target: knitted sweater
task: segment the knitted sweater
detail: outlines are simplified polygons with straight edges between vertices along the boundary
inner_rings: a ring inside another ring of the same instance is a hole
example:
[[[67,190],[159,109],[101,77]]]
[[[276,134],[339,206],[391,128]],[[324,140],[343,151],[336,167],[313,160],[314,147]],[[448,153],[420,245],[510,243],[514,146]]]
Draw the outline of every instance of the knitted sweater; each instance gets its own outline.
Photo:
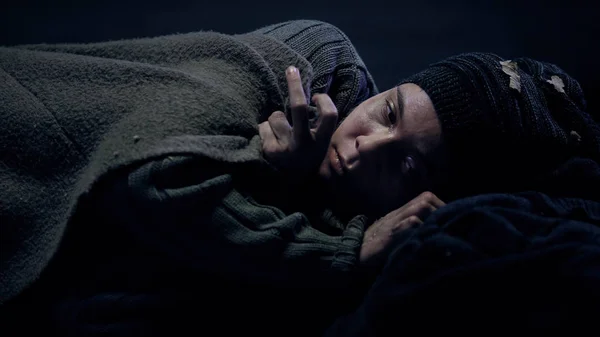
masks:
[[[292,64],[300,69],[307,92],[328,92],[335,101],[342,115],[377,91],[363,63],[345,35],[331,25],[314,21],[295,21],[269,27],[252,33],[230,36],[212,32],[194,33],[92,44],[34,45],[0,48],[0,116],[4,122],[0,125],[0,217],[0,304],[10,300],[36,281],[56,255],[67,231],[86,232],[85,227],[97,220],[89,218],[90,202],[115,198],[101,213],[114,216],[106,221],[129,226],[123,231],[142,233],[140,241],[165,252],[174,264],[193,262],[190,268],[232,277],[247,277],[249,282],[283,281],[307,267],[327,273],[353,269],[365,224],[365,217],[357,217],[343,230],[332,234],[314,229],[306,215],[296,212],[285,213],[273,207],[260,205],[247,194],[246,182],[266,178],[269,168],[262,158],[257,126],[276,110],[286,110],[287,91],[284,70]],[[103,242],[103,248],[110,252],[112,242]],[[195,175],[180,173],[195,169]],[[288,275],[280,266],[288,266]]]

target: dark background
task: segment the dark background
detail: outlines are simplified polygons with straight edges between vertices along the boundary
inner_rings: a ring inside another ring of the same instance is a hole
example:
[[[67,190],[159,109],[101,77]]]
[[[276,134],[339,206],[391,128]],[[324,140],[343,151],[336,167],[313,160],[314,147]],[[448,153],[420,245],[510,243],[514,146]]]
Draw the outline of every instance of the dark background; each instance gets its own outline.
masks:
[[[553,1],[531,0],[477,1],[473,0],[453,1],[436,0],[390,1],[371,0],[355,1],[322,1],[312,0],[296,1],[160,0],[93,0],[73,1],[14,0],[0,6],[0,45],[35,43],[87,42],[158,35],[201,30],[211,30],[227,33],[241,33],[272,23],[303,18],[327,21],[341,28],[351,39],[372,73],[380,89],[386,89],[405,77],[442,58],[465,51],[491,51],[506,57],[526,56],[558,64],[580,81],[587,96],[591,111],[597,118],[600,67],[597,49],[600,44],[600,5],[595,1],[567,0]]]

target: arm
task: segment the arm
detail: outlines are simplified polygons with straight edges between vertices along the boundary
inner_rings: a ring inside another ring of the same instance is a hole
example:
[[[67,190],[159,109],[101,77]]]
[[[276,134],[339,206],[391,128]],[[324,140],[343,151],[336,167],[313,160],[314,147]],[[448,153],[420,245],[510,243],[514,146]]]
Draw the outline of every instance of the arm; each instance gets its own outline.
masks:
[[[579,199],[552,199],[538,193],[526,193],[519,195],[486,195],[460,200],[450,204],[431,216],[422,227],[405,231],[403,239],[390,256],[384,269],[358,309],[350,315],[340,318],[329,330],[327,336],[394,336],[400,327],[406,331],[433,332],[442,327],[448,332],[453,331],[481,333],[490,329],[507,331],[524,330],[538,334],[554,333],[562,329],[590,327],[599,309],[600,293],[596,286],[600,280],[600,204]]]
[[[254,32],[266,35],[284,43],[306,59],[312,66],[314,75],[311,85],[310,96],[320,93],[328,94],[333,100],[342,118],[361,102],[378,93],[378,90],[372,77],[362,59],[348,37],[338,28],[328,23],[312,20],[295,20],[267,26]]]
[[[358,217],[351,221],[342,236],[331,236],[314,229],[305,215],[301,213],[285,214],[277,208],[256,203],[244,190],[241,175],[226,174],[217,162],[201,158],[181,156],[151,161],[134,170],[116,181],[115,186],[105,197],[109,199],[114,217],[127,226],[144,245],[160,250],[183,268],[222,277],[264,284],[293,285],[297,284],[327,286],[329,279],[338,281],[355,267],[365,225],[365,217]]]
[[[52,311],[60,320],[61,335],[72,334],[107,336],[138,335],[143,331],[145,336],[183,335],[196,334],[216,329],[226,335],[253,332],[274,336],[291,327],[294,336],[314,335],[313,329],[327,326],[348,299],[348,293],[357,281],[354,269],[365,223],[363,216],[353,219],[341,235],[327,235],[312,228],[306,217],[302,213],[285,214],[276,207],[258,204],[250,195],[252,182],[262,181],[266,168],[256,167],[258,174],[247,164],[237,166],[197,156],[173,156],[152,160],[103,182],[94,199],[94,204],[102,216],[130,233],[113,232],[128,239],[127,246],[136,257],[117,256],[109,261],[106,272],[98,271],[101,275],[108,274],[110,287],[95,279],[77,281],[87,290],[82,292],[74,291],[70,297],[61,299]],[[144,261],[118,269],[112,268],[122,261]],[[112,245],[102,248],[111,251]],[[126,277],[130,273],[135,273],[135,277]]]

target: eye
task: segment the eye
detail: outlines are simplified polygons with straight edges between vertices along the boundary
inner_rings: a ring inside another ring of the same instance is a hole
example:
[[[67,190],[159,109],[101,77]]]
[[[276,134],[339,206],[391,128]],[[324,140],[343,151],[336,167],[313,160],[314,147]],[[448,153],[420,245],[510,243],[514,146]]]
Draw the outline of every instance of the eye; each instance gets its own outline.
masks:
[[[389,122],[390,126],[392,126],[396,124],[396,114],[394,110],[393,103],[386,99],[383,111],[384,118]]]

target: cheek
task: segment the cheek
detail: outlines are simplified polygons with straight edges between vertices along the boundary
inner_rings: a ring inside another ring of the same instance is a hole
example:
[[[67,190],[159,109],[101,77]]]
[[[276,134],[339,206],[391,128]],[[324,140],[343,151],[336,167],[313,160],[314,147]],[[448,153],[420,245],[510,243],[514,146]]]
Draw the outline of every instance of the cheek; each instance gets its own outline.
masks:
[[[337,129],[334,135],[335,138],[341,140],[351,140],[361,135],[363,135],[369,132],[369,127],[370,123],[368,119],[365,114],[361,114],[357,112],[358,113],[353,113],[344,120]]]

